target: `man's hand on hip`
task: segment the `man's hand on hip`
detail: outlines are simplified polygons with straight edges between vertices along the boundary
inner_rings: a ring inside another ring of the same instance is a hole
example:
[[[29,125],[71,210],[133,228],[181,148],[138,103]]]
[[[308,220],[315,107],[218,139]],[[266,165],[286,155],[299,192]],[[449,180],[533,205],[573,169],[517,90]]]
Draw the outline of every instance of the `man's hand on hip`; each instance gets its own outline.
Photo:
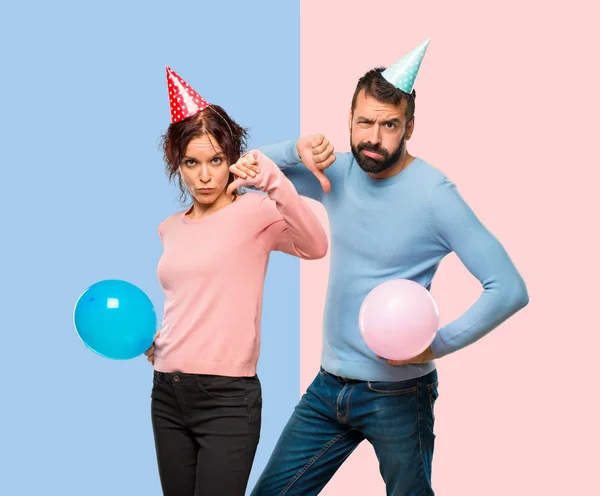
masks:
[[[404,360],[387,360],[388,364],[395,366],[398,366],[412,364],[420,364],[429,362],[435,359],[430,347],[429,347],[420,354],[410,359]],[[378,358],[384,358],[379,356],[378,356]]]

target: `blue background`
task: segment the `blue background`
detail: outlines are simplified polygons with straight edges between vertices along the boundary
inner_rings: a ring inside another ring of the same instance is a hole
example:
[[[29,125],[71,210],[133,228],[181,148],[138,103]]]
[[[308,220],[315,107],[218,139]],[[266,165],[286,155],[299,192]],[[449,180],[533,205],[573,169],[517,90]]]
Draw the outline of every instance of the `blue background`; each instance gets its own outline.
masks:
[[[4,2],[0,12],[1,81],[0,106],[2,177],[0,188],[3,344],[2,367],[4,380],[0,412],[1,495],[160,495],[149,410],[152,367],[142,358],[121,362],[104,359],[90,352],[77,337],[71,318],[78,295],[97,280],[116,278],[135,283],[147,293],[162,317],[163,296],[154,272],[162,248],[155,228],[161,220],[179,209],[176,188],[165,179],[158,141],[170,122],[164,67],[168,64],[208,101],[223,105],[237,122],[250,127],[252,147],[299,136],[299,1],[205,2]],[[258,370],[263,383],[264,409],[262,435],[249,486],[253,486],[299,396],[299,260],[277,252],[272,256],[265,289],[262,354]]]

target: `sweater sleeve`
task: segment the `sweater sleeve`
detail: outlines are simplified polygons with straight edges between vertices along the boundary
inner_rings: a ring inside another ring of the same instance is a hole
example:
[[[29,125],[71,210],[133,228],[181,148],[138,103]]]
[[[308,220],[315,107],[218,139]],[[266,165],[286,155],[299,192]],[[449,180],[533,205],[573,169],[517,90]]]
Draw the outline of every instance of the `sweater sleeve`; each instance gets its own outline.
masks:
[[[307,169],[298,156],[296,146],[296,141],[286,141],[277,144],[261,146],[259,149],[262,153],[270,158],[281,170],[284,174],[292,183],[299,194],[321,202],[324,194],[321,184],[311,171]],[[327,169],[325,173],[327,176]]]
[[[439,358],[474,343],[528,304],[529,298],[525,283],[500,242],[487,230],[461,196],[452,182],[445,179],[431,190],[428,206],[429,223],[432,234],[449,252],[453,250],[469,272],[479,280],[483,288],[483,292],[473,305],[460,317],[439,330],[431,346],[434,357]]]
[[[261,200],[257,217],[258,225],[255,229],[255,235],[266,251],[281,251],[305,259],[317,259],[322,258],[326,255],[328,248],[328,241],[326,233],[320,222],[305,200],[301,198],[291,181],[284,175],[272,160],[259,151],[254,151],[261,172],[249,182],[267,193],[266,197]]]

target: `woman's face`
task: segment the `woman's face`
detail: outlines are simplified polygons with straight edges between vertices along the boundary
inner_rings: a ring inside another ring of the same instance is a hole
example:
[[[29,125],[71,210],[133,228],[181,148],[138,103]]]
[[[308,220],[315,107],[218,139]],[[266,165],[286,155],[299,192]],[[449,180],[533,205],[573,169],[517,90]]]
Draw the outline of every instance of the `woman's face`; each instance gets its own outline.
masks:
[[[209,205],[226,196],[226,189],[230,175],[229,164],[225,155],[215,139],[209,135],[204,135],[200,137],[192,139],[189,143],[179,168],[184,183],[193,198],[200,204]]]

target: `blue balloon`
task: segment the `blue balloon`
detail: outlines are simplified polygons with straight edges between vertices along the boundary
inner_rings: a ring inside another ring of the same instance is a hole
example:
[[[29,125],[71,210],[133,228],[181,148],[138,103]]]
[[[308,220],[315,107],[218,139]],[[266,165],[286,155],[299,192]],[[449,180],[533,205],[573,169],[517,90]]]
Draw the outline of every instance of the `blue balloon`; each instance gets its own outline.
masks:
[[[74,325],[79,336],[87,347],[102,357],[119,360],[127,360],[141,355],[152,345],[157,328],[156,313],[151,301],[143,291],[133,284],[119,280],[104,280],[94,284],[84,291],[77,301],[74,311]]]

